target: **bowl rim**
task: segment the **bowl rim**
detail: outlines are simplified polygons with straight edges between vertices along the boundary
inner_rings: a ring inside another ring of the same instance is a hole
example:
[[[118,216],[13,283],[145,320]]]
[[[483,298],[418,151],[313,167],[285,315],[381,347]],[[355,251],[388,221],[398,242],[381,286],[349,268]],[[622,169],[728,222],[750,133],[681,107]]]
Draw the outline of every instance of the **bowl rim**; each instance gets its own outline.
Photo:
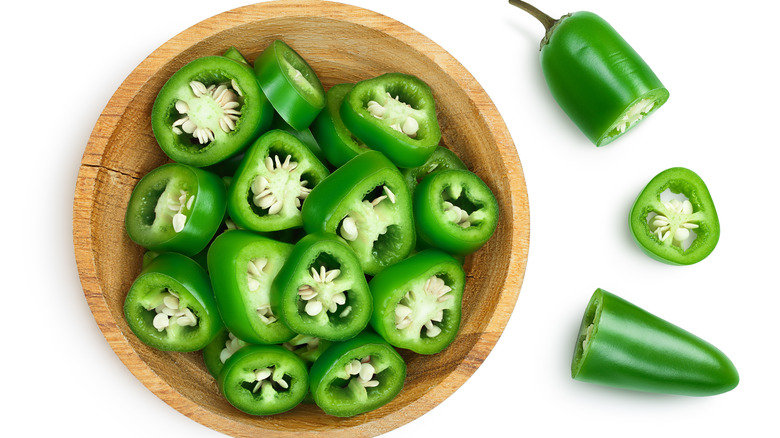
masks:
[[[510,192],[511,217],[507,218],[512,244],[509,254],[508,270],[496,307],[473,347],[456,367],[435,386],[417,399],[379,420],[337,430],[311,431],[311,435],[327,434],[384,433],[406,424],[427,412],[452,394],[476,371],[495,345],[509,320],[518,298],[526,268],[530,235],[528,199],[525,181],[517,151],[507,128],[496,107],[476,79],[450,54],[427,37],[408,26],[382,14],[357,6],[322,0],[276,0],[239,7],[207,18],[176,35],[156,49],[129,74],[112,96],[98,118],[85,148],[77,177],[73,208],[73,242],[78,273],[88,305],[102,333],[117,356],[146,387],[167,404],[188,417],[217,431],[234,436],[251,436],[245,425],[215,414],[181,394],[153,371],[136,353],[113,318],[102,291],[93,250],[95,239],[92,228],[92,217],[97,186],[97,174],[103,167],[102,160],[112,134],[116,130],[123,114],[147,79],[177,55],[207,37],[252,22],[277,18],[284,12],[284,17],[323,18],[355,24],[381,32],[413,48],[436,64],[457,83],[484,117],[487,127],[496,140],[500,157],[507,169]],[[278,436],[301,432],[283,432],[277,429],[263,429],[267,433]]]

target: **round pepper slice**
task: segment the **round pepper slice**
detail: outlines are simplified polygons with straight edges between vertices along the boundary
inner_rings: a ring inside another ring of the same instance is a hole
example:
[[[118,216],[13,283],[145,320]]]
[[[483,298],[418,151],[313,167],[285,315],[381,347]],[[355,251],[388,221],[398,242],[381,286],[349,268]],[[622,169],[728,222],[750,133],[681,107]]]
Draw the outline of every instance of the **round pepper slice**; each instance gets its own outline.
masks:
[[[369,147],[382,152],[397,166],[402,168],[415,167],[422,165],[434,151],[441,138],[441,133],[436,113],[434,97],[429,86],[417,77],[399,73],[389,73],[374,78],[358,82],[345,97],[340,110],[341,117],[348,130]]]
[[[270,294],[271,284],[292,250],[292,245],[275,241],[248,231],[240,230],[231,230],[221,233],[210,245],[207,256],[208,267],[218,307],[226,328],[241,340],[256,344],[275,344],[285,342],[293,338],[296,334],[285,326],[272,311],[270,303]]]
[[[139,181],[132,192],[125,215],[125,228],[130,239],[149,250],[158,251],[173,251],[193,256],[205,248],[216,232],[222,221],[226,204],[226,191],[222,180],[216,175],[201,169],[178,163],[168,163],[152,170]]]
[[[308,195],[313,187],[325,178],[329,173],[327,169],[301,141],[286,131],[274,130],[264,134],[250,147],[236,172],[228,190],[228,213],[235,224],[242,228],[260,232],[277,231],[301,226],[302,220],[300,209],[303,201]]]
[[[197,263],[185,256],[177,253],[162,253],[155,258],[143,269],[130,288],[124,302],[124,312],[128,325],[135,335],[146,345],[164,351],[190,352],[204,348],[217,336],[222,326],[208,275]]]
[[[477,175],[466,170],[450,169],[431,174],[423,179],[416,188],[414,196],[414,209],[415,222],[419,236],[427,244],[455,255],[464,255],[474,252],[486,243],[495,231],[498,220],[498,204],[490,189]]]
[[[575,347],[571,370],[573,379],[633,390],[694,396],[716,395],[733,389],[739,382],[738,372],[727,356],[714,346],[690,333],[640,308],[617,296],[598,288],[592,296],[585,311]]]
[[[321,232],[304,236],[294,247],[289,257],[273,282],[271,292],[271,301],[272,309],[290,329],[297,333],[332,341],[344,340],[354,337],[366,327],[371,316],[372,298],[358,259],[350,247],[340,238],[332,234]]]
[[[326,106],[315,119],[310,128],[312,133],[320,145],[326,160],[335,167],[339,167],[360,153],[368,149],[366,145],[354,136],[346,127],[341,119],[340,110],[344,98],[355,85],[346,83],[335,85],[326,92]]]
[[[307,233],[324,232],[336,234],[345,239],[356,254],[366,275],[374,275],[385,267],[405,258],[414,247],[416,239],[414,228],[410,195],[400,171],[379,151],[368,151],[357,156],[336,170],[312,190],[304,202],[302,209],[303,225]]]
[[[686,168],[678,167],[668,169],[655,176],[638,196],[631,210],[629,218],[629,226],[635,240],[642,250],[652,258],[672,265],[688,265],[696,263],[707,257],[714,249],[719,239],[720,230],[718,217],[713,201],[703,180],[694,172]],[[669,201],[662,200],[662,196],[667,190],[671,193]]]
[[[253,415],[271,415],[287,411],[298,405],[306,396],[309,384],[307,368],[303,361],[291,352],[280,346],[274,345],[249,345],[235,352],[225,363],[219,375],[218,383],[221,391],[230,404],[243,412]]]
[[[173,74],[160,90],[152,109],[151,118],[154,135],[163,151],[175,161],[199,167],[210,166],[242,151],[261,132],[269,128],[273,114],[273,108],[262,92],[251,70],[245,65],[223,56],[208,56],[192,61]]]
[[[307,128],[325,105],[325,92],[315,72],[303,58],[283,41],[275,40],[254,61],[255,74],[262,89],[279,115],[293,128],[300,131]]]
[[[449,255],[437,250],[424,250],[384,270],[371,279],[369,285],[374,301],[374,309],[371,319],[371,324],[375,331],[395,347],[408,349],[420,354],[436,354],[452,343],[458,332],[461,316],[461,304],[465,283],[465,274],[459,262]]]
[[[327,414],[340,417],[349,417],[376,409],[388,403],[402,390],[406,374],[406,363],[393,347],[376,334],[369,332],[363,332],[350,340],[334,343],[315,361],[310,370],[310,390],[316,404]]]
[[[590,12],[576,12],[555,20],[524,1],[510,0],[510,3],[528,12],[539,20],[546,27],[546,34],[541,43],[540,56],[543,73],[552,95],[567,115],[596,146],[603,146],[615,140],[663,105],[669,99],[669,92],[644,60],[607,22],[597,15]]]

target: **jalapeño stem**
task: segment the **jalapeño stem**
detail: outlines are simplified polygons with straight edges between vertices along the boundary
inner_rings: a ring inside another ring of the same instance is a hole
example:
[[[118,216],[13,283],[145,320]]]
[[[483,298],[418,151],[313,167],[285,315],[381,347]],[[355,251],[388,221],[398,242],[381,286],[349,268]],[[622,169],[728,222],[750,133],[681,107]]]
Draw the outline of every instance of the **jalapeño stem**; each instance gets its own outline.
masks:
[[[554,19],[530,4],[520,0],[509,0],[510,4],[519,8],[525,11],[534,17],[545,27],[545,31],[549,34],[551,30],[558,20]]]

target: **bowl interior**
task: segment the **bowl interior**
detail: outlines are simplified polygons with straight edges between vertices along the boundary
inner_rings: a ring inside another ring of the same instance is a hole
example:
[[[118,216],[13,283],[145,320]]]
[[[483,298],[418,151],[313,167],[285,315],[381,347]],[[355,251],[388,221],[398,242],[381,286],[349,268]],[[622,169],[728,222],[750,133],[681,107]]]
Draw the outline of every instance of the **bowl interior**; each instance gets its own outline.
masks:
[[[474,372],[495,344],[514,306],[524,271],[528,244],[528,220],[527,197],[520,164],[506,127],[484,91],[455,59],[419,33],[384,16],[352,6],[322,2],[283,2],[261,3],[220,14],[190,28],[158,49],[129,76],[101,114],[84,155],[74,203],[74,238],[79,271],[89,305],[106,338],[126,365],[150,390],[179,411],[212,428],[234,436],[249,436],[259,432],[282,435],[288,432],[374,435],[393,429],[425,413],[456,390]],[[402,351],[409,369],[403,392],[387,406],[354,418],[329,417],[312,405],[302,405],[289,412],[271,417],[255,417],[241,413],[226,402],[203,363],[200,353],[166,353],[147,347],[132,334],[123,317],[124,296],[141,268],[142,248],[130,241],[124,230],[124,213],[131,191],[140,177],[168,160],[153,138],[150,122],[151,109],[158,90],[173,73],[188,62],[201,56],[220,54],[232,44],[251,61],[274,39],[282,39],[308,61],[326,88],[339,83],[361,81],[390,71],[416,75],[430,85],[435,95],[443,145],[452,150],[492,188],[500,207],[499,227],[490,242],[466,261],[467,283],[463,301],[463,318],[457,340],[445,351],[428,357]]]

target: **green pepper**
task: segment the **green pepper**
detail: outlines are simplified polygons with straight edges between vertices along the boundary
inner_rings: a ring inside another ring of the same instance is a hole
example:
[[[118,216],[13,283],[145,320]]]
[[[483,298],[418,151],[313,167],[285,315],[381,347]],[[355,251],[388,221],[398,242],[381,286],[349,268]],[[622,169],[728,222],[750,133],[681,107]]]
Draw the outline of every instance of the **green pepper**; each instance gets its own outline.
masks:
[[[738,372],[727,356],[717,348],[692,334],[640,308],[617,296],[598,288],[592,296],[584,314],[575,348],[572,364],[572,377],[577,380],[640,391],[696,396],[703,396],[719,394],[735,388],[739,382]]]
[[[335,167],[339,167],[363,151],[367,150],[367,146],[351,133],[346,127],[341,119],[340,110],[344,98],[355,85],[346,83],[332,86],[326,93],[326,106],[315,119],[310,128],[312,133],[320,145],[326,160]]]
[[[344,124],[353,134],[370,148],[382,152],[398,167],[416,167],[422,165],[434,151],[441,138],[441,132],[437,118],[434,98],[430,87],[417,77],[399,73],[389,73],[374,78],[358,82],[345,97],[340,110],[340,114]]]
[[[151,115],[153,133],[163,151],[175,161],[199,167],[210,166],[238,153],[270,125],[273,114],[273,108],[262,92],[254,75],[245,65],[223,56],[208,56],[192,61],[173,74],[161,89],[154,103]]]
[[[287,411],[298,405],[306,395],[309,385],[307,368],[303,361],[291,352],[277,345],[249,345],[235,352],[225,363],[219,375],[218,383],[221,391],[230,404],[243,412],[253,415],[271,415]]]
[[[416,237],[414,228],[410,195],[402,176],[397,168],[379,151],[368,151],[357,156],[336,170],[312,190],[304,202],[302,212],[304,228],[308,233],[325,232],[336,234],[344,238],[357,255],[365,274],[374,275],[385,267],[405,258],[414,248]]]
[[[296,130],[302,130],[307,128],[325,105],[325,93],[321,83],[313,69],[309,65],[299,54],[282,41],[276,40],[269,45],[257,58],[254,63],[255,71],[259,84],[278,114],[292,127]]]
[[[223,327],[213,341],[203,348],[202,353],[203,359],[207,369],[212,376],[217,379],[222,368],[227,359],[240,349],[249,344],[239,339],[225,328]]]
[[[553,96],[567,115],[596,146],[603,146],[616,139],[659,108],[668,100],[669,93],[655,74],[634,49],[602,18],[590,12],[576,12],[555,20],[524,1],[510,0],[510,3],[530,13],[545,26],[546,34],[541,44],[540,55],[543,73]]]
[[[301,209],[302,201],[308,196],[312,188],[326,177],[329,172],[307,147],[291,134],[280,130],[273,130],[264,134],[250,147],[236,172],[228,191],[228,201],[227,210],[232,220],[241,228],[259,232],[275,231],[302,226]]]
[[[466,170],[456,169],[449,169],[431,174],[423,179],[415,190],[413,207],[416,227],[420,237],[426,244],[453,254],[464,255],[474,252],[486,243],[495,231],[498,220],[498,204],[490,189],[477,175]]]
[[[185,256],[177,253],[162,253],[153,259],[141,272],[129,289],[124,304],[124,314],[129,327],[141,342],[151,347],[165,351],[189,352],[202,349],[216,337],[222,325],[208,275],[197,263]]]
[[[243,54],[234,46],[230,46],[223,54],[223,56],[231,59],[251,68],[252,67]]]
[[[270,129],[277,129],[285,131],[291,134],[308,147],[311,152],[315,155],[320,162],[325,163],[326,159],[322,149],[308,127],[301,130],[297,130],[291,126],[277,113],[276,113],[272,121]]]
[[[369,285],[374,301],[374,309],[371,319],[371,327],[394,347],[408,349],[420,354],[436,354],[452,343],[458,332],[461,316],[461,304],[465,283],[465,274],[459,262],[449,255],[437,250],[425,250],[387,268],[371,279]]]
[[[125,225],[126,231],[131,240],[152,251],[173,251],[192,256],[204,249],[217,231],[225,212],[226,196],[224,184],[218,176],[204,170],[178,163],[168,163],[152,170],[137,183],[131,195],[125,215]]]
[[[312,336],[299,334],[292,339],[282,344],[282,346],[294,353],[300,358],[309,366],[315,362],[333,342]]]
[[[413,197],[418,183],[429,174],[443,170],[450,169],[460,169],[467,170],[466,166],[454,152],[442,146],[437,146],[433,153],[424,164],[418,167],[401,169],[401,171]]]
[[[210,246],[207,257],[209,272],[219,310],[226,328],[241,340],[256,344],[274,344],[286,342],[296,335],[281,322],[271,309],[270,298],[271,284],[292,250],[292,245],[275,241],[248,231],[240,230],[229,230],[219,235]]]
[[[349,417],[376,409],[388,403],[402,390],[406,374],[406,365],[402,358],[391,345],[374,333],[363,332],[350,340],[334,343],[315,361],[310,370],[310,390],[317,405],[327,414],[340,417]]]
[[[271,303],[273,312],[294,332],[333,341],[343,340],[353,337],[366,327],[371,316],[372,298],[358,259],[350,247],[340,238],[332,234],[321,232],[304,236],[294,247],[289,257],[273,282],[271,292]]]
[[[719,239],[720,230],[718,217],[713,201],[703,180],[694,172],[686,168],[678,167],[663,171],[653,178],[636,199],[629,216],[629,225],[635,240],[642,250],[656,260],[675,265],[688,265],[696,263],[707,257],[714,249]],[[681,199],[671,196],[669,200],[662,200],[662,196],[667,190],[673,195],[678,195]]]

